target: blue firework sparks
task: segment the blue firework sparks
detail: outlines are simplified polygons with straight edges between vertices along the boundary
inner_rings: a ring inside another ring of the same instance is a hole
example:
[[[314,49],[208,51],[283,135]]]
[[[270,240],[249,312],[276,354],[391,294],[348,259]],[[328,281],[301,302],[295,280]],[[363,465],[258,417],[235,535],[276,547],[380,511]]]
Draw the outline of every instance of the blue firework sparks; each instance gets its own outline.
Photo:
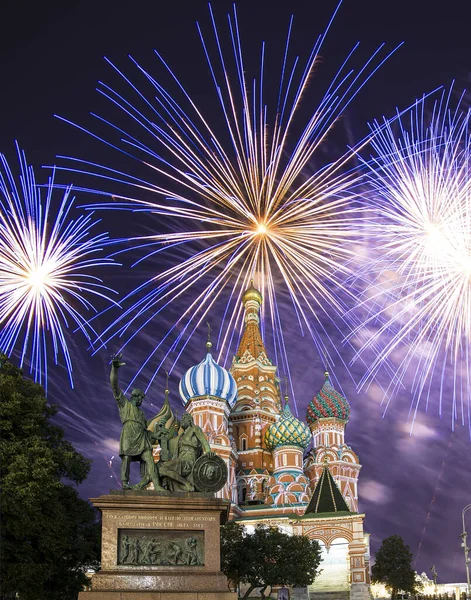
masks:
[[[101,177],[107,184],[101,193],[113,195],[114,202],[101,204],[103,208],[151,213],[165,220],[167,231],[132,240],[147,249],[147,259],[163,252],[171,263],[127,296],[128,308],[106,329],[104,343],[119,335],[123,348],[171,304],[179,301],[184,306],[179,317],[147,357],[144,367],[166,343],[163,360],[154,369],[154,377],[168,354],[178,357],[194,330],[208,318],[208,312],[218,299],[226,305],[219,343],[220,357],[227,358],[236,328],[243,318],[240,297],[252,278],[263,294],[265,318],[274,333],[275,361],[289,374],[282,312],[287,305],[293,308],[301,331],[311,336],[319,352],[326,355],[324,315],[336,326],[343,309],[342,295],[350,294],[344,285],[350,242],[357,236],[358,195],[354,187],[361,178],[351,162],[366,140],[308,176],[306,169],[351,101],[390,55],[382,44],[358,70],[351,66],[356,58],[358,44],[349,52],[316,107],[302,123],[299,107],[306,97],[308,85],[319,62],[324,42],[340,3],[323,33],[318,37],[305,64],[298,57],[290,58],[291,20],[281,66],[279,90],[270,109],[265,100],[266,47],[262,43],[260,65],[252,81],[246,72],[236,11],[228,17],[230,50],[226,51],[212,11],[213,49],[197,25],[222,117],[223,135],[219,124],[212,124],[159,53],[155,52],[164,71],[170,76],[173,88],[164,87],[155,76],[131,58],[136,77],[144,78],[142,89],[131,77],[110,62],[126,88],[123,93],[101,82],[98,90],[122,113],[119,125],[99,116],[100,123],[111,129],[111,136],[100,140],[139,162],[152,173],[148,179],[77,159],[72,170]],[[121,185],[128,186],[129,193],[118,194]]]
[[[93,274],[98,267],[116,264],[113,260],[102,256],[102,250],[108,239],[107,233],[91,234],[98,221],[88,212],[73,219],[71,212],[74,200],[71,187],[66,189],[55,210],[53,175],[46,186],[37,185],[32,167],[27,164],[25,154],[17,147],[21,175],[16,181],[5,156],[0,154],[0,304],[0,350],[9,356],[17,350],[21,357],[21,366],[26,359],[36,381],[47,385],[47,355],[52,351],[54,361],[57,365],[61,354],[67,368],[72,386],[72,364],[68,347],[66,330],[71,327],[80,329],[90,342],[97,334],[87,323],[83,313],[95,310],[90,298],[101,298],[111,302],[108,294],[113,291],[102,284],[101,279]]]

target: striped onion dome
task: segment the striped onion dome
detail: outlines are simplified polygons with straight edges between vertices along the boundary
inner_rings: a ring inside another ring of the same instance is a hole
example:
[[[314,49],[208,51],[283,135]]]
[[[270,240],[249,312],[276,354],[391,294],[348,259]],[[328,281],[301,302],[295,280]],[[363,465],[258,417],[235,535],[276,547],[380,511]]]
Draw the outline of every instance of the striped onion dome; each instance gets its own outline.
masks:
[[[304,449],[309,445],[311,437],[310,429],[292,414],[288,404],[286,403],[284,408],[278,421],[270,426],[265,433],[265,444],[268,450],[271,451],[278,447],[286,445],[298,446]]]
[[[348,401],[339,392],[335,390],[330,382],[329,373],[325,371],[325,381],[320,391],[309,404],[307,409],[306,418],[308,424],[312,424],[319,419],[324,418],[337,418],[348,422],[350,414],[350,407]]]
[[[207,343],[208,352],[204,360],[197,365],[190,368],[185,374],[180,382],[179,391],[184,406],[194,397],[211,396],[222,399],[227,401],[231,407],[235,403],[237,396],[237,389],[235,380],[230,373],[215,362],[210,352],[211,342]]]

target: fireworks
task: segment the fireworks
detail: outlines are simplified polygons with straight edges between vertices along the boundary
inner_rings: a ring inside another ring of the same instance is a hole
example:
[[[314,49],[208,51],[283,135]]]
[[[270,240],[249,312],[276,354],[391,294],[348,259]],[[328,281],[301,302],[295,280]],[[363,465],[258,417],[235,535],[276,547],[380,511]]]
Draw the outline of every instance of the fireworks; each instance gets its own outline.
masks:
[[[113,196],[114,202],[101,205],[105,208],[149,212],[162,218],[164,232],[133,239],[148,249],[147,258],[165,255],[171,263],[142,285],[125,299],[133,302],[104,333],[104,343],[117,334],[126,344],[173,302],[185,306],[177,320],[148,357],[146,364],[163,344],[167,344],[166,356],[172,351],[175,357],[217,301],[226,307],[218,346],[225,359],[231,345],[233,332],[242,315],[240,297],[252,278],[263,293],[265,317],[274,332],[275,359],[284,372],[290,372],[283,339],[286,323],[281,314],[290,303],[302,332],[310,334],[319,351],[326,352],[322,319],[327,312],[334,323],[344,311],[340,294],[349,294],[343,285],[347,270],[343,263],[352,256],[348,245],[357,234],[358,198],[354,188],[360,177],[350,162],[356,152],[350,150],[311,174],[305,173],[341,114],[386,58],[383,45],[356,71],[350,66],[359,45],[352,49],[313,111],[303,118],[299,106],[306,98],[308,83],[320,60],[320,50],[335,15],[317,40],[306,63],[290,58],[289,49],[292,27],[290,22],[275,104],[270,108],[265,101],[266,46],[262,43],[259,73],[252,81],[244,63],[236,11],[228,18],[231,48],[227,54],[212,12],[214,52],[197,25],[223,119],[211,123],[160,55],[156,53],[171,86],[165,86],[132,58],[136,78],[142,78],[142,87],[112,64],[129,91],[126,95],[101,82],[98,90],[121,111],[119,126],[99,116],[100,122],[111,128],[110,138],[100,138],[107,144],[136,159],[151,172],[151,177],[135,176],[81,160],[73,170],[93,174],[120,185],[131,185],[129,194],[107,189],[101,192]]]
[[[440,387],[440,414],[444,397],[452,398],[452,420],[470,421],[471,365],[471,164],[470,111],[450,107],[450,94],[444,92],[434,105],[431,114],[427,114],[425,101],[418,102],[411,113],[408,124],[403,117],[395,125],[373,124],[373,146],[376,155],[370,163],[371,204],[375,217],[366,227],[379,255],[367,268],[370,279],[361,308],[368,310],[354,334],[367,335],[359,354],[374,347],[376,357],[361,382],[361,387],[373,378],[386,363],[395,373],[387,392],[396,393],[400,386],[411,384],[413,395],[413,422],[421,399],[428,401],[431,385]],[[446,366],[452,375],[445,376]]]
[[[53,211],[53,178],[42,188],[36,184],[33,169],[27,165],[24,153],[18,149],[21,173],[17,184],[4,155],[0,155],[0,207],[1,211],[0,234],[0,350],[9,355],[20,347],[21,363],[27,360],[36,381],[47,383],[47,350],[52,348],[56,365],[61,351],[72,383],[72,366],[65,331],[71,325],[78,328],[89,339],[97,335],[77,309],[93,310],[93,306],[88,299],[89,295],[109,300],[107,293],[111,291],[100,283],[101,279],[89,273],[97,267],[114,263],[111,259],[97,257],[108,238],[107,234],[91,235],[91,230],[98,221],[94,221],[91,213],[72,219],[70,213],[73,202],[70,187],[65,191],[57,211]]]

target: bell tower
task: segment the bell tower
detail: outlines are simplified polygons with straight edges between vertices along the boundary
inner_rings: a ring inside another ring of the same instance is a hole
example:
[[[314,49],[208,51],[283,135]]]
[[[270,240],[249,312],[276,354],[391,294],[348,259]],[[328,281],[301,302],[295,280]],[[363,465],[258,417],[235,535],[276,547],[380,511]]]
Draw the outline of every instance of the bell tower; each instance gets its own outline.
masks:
[[[217,453],[226,463],[228,470],[228,480],[223,488],[217,493],[218,497],[228,499],[235,503],[237,502],[235,472],[237,454],[231,440],[231,435],[229,421],[229,414],[237,396],[237,390],[235,382],[229,372],[215,362],[211,353],[212,345],[208,334],[208,340],[206,344],[206,356],[199,364],[192,367],[186,372],[180,382],[179,391],[185,410],[192,415],[195,424],[201,427],[207,438],[212,451]]]
[[[265,436],[265,446],[273,452],[274,466],[273,476],[268,481],[266,504],[297,506],[309,502],[308,481],[303,471],[303,452],[310,442],[310,433],[309,428],[292,414],[289,405],[287,396],[285,396],[285,406],[279,420],[268,429]]]
[[[361,467],[358,456],[344,441],[345,428],[350,416],[350,407],[348,401],[331,385],[329,372],[325,371],[324,376],[324,384],[319,392],[308,405],[306,419],[312,434],[313,448],[305,460],[304,470],[310,482],[310,488],[314,489],[324,470],[324,461],[328,460],[330,471],[351,511],[358,512],[358,495],[357,482]]]
[[[232,426],[232,432],[238,455],[236,474],[239,504],[254,504],[264,502],[267,483],[274,470],[273,455],[265,445],[265,434],[269,427],[277,421],[281,412],[279,381],[276,375],[276,368],[269,359],[260,333],[260,309],[262,302],[262,295],[252,284],[241,297],[245,312],[244,321],[244,328],[238,350],[230,370],[237,387],[237,400],[232,409],[229,419]]]

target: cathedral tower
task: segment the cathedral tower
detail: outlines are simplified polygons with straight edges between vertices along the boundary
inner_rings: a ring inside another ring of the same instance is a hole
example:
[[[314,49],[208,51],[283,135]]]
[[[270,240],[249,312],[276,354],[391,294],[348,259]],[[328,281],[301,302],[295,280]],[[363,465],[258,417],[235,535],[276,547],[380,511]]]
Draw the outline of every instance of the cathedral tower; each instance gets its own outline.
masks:
[[[238,397],[230,415],[233,438],[237,448],[238,458],[236,472],[239,504],[264,502],[268,478],[272,475],[274,467],[273,456],[265,445],[265,434],[268,428],[278,420],[281,410],[279,383],[276,373],[276,368],[269,359],[261,335],[259,314],[262,301],[261,293],[251,285],[242,298],[245,312],[244,329],[236,356],[230,370],[237,386]]]
[[[209,442],[212,451],[216,452],[226,463],[228,470],[228,481],[222,490],[215,495],[236,502],[236,489],[235,472],[237,453],[231,442],[229,420],[230,411],[237,398],[237,391],[236,384],[231,374],[215,362],[211,354],[212,343],[208,340],[206,345],[207,351],[206,358],[197,365],[190,368],[182,378],[179,389],[181,398],[187,412],[191,414],[195,422],[204,432]]]
[[[324,372],[325,380],[320,391],[309,404],[306,415],[306,419],[312,432],[313,448],[305,460],[304,470],[310,481],[310,486],[313,491],[322,474],[324,467],[324,459],[328,460],[331,473],[348,505],[351,512],[358,512],[358,498],[357,481],[361,467],[357,454],[344,442],[344,431],[350,415],[350,408],[348,402],[339,392],[335,390],[330,381],[329,372]]]
[[[277,422],[269,427],[265,435],[265,446],[273,452],[274,466],[273,476],[268,480],[265,504],[290,505],[309,502],[308,481],[303,471],[303,452],[310,443],[310,433],[309,428],[292,414],[288,402],[289,398],[285,397],[285,406],[280,418]]]

